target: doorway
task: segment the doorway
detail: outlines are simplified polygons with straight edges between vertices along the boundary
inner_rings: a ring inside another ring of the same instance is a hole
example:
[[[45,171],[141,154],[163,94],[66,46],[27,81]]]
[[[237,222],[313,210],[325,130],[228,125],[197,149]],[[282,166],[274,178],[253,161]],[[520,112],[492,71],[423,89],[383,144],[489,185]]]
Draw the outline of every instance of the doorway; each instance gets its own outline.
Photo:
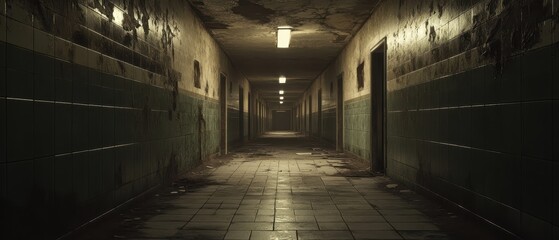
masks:
[[[371,130],[371,171],[380,172],[384,173],[386,168],[386,39],[385,39],[375,46],[371,52],[371,79]]]
[[[308,127],[307,117],[308,119],[307,112],[307,100],[305,100],[303,104],[303,131],[302,133],[306,135]]]
[[[252,111],[253,106],[251,93],[249,90],[248,95],[248,139],[252,139],[252,135],[253,131],[252,126],[253,117],[252,115],[253,109]]]
[[[336,118],[337,126],[337,142],[336,147],[337,145],[337,151],[342,152],[343,152],[344,149],[343,144],[343,122],[344,118],[343,115],[344,111],[343,100],[344,95],[343,92],[343,73],[341,73],[337,78],[337,120]]]
[[[221,148],[220,149],[220,154],[223,155],[227,154],[227,126],[226,128],[227,120],[227,102],[226,104],[227,97],[226,92],[227,94],[227,88],[226,90],[227,84],[227,79],[225,75],[224,74],[220,74],[220,86],[219,90],[220,106],[220,115],[221,119],[220,124],[221,133],[220,144]]]
[[[308,130],[309,136],[312,136],[313,134],[313,127],[312,108],[312,95],[309,95],[308,102],[308,109],[309,123],[308,127],[309,126]]]
[[[244,91],[242,87],[239,87],[239,141],[242,142],[244,141]]]
[[[317,103],[318,107],[317,106],[318,116],[317,133],[317,137],[321,137],[322,135],[322,93],[320,88],[318,91],[317,99]]]

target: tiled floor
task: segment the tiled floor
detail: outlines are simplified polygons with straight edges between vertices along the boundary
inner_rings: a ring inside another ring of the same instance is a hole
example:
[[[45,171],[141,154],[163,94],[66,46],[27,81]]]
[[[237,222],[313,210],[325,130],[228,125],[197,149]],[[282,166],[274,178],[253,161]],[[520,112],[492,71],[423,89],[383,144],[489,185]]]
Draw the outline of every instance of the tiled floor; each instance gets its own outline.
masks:
[[[457,215],[401,186],[384,177],[370,176],[362,163],[325,148],[318,143],[292,134],[275,134],[268,135],[233,152],[230,156],[212,161],[215,167],[202,165],[204,170],[192,173],[171,187],[163,189],[156,195],[124,212],[87,229],[79,239],[285,239],[505,239],[499,233],[468,218]]]

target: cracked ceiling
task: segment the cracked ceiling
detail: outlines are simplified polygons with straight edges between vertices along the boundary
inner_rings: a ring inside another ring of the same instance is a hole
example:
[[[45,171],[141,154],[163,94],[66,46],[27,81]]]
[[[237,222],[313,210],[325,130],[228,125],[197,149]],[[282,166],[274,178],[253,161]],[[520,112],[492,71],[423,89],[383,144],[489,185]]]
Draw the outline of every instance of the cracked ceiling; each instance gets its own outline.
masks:
[[[208,29],[231,59],[233,63],[248,79],[254,87],[267,100],[271,103],[277,103],[279,86],[278,81],[279,75],[285,75],[288,79],[287,84],[281,86],[286,92],[286,106],[297,100],[300,96],[309,86],[316,76],[321,73],[336,56],[367,19],[379,0],[235,0],[189,0],[191,4]],[[276,27],[285,25],[293,27],[290,49],[276,49]]]

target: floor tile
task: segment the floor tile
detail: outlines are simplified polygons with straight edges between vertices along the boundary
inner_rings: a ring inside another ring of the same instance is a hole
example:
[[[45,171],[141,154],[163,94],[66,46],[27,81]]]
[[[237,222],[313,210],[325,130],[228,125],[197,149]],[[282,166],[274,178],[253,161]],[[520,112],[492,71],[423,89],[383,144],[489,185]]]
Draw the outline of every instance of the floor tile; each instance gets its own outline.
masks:
[[[350,231],[298,231],[298,236],[299,240],[347,240],[354,239]]]
[[[280,223],[275,223],[274,228],[274,230],[318,230],[318,225],[314,222],[282,222]]]
[[[274,224],[272,223],[265,223],[259,222],[255,223],[241,222],[233,222],[230,227],[229,230],[273,230]]]
[[[318,223],[320,231],[321,230],[348,230],[348,227],[345,222],[320,222],[322,223]]]
[[[363,230],[365,231],[352,231],[353,235],[356,239],[364,239],[362,240],[369,239],[381,239],[385,240],[390,239],[403,239],[399,233],[395,231],[389,231],[385,230],[379,231]]]
[[[273,239],[292,240],[297,240],[297,235],[295,231],[252,231],[252,233],[250,239],[253,240],[269,240]]]
[[[115,216],[116,220],[106,222],[106,235],[86,234],[80,240],[109,239],[116,235],[131,239],[139,238],[174,239],[333,239],[449,239],[450,233],[457,236],[468,235],[472,239],[490,239],[485,234],[486,228],[456,214],[448,214],[450,211],[412,191],[403,194],[398,190],[384,187],[395,182],[388,177],[363,175],[359,177],[352,176],[356,172],[362,173],[362,163],[331,150],[323,150],[335,157],[304,157],[294,154],[298,152],[307,152],[314,146],[320,146],[324,149],[329,149],[318,143],[304,138],[284,139],[269,139],[263,138],[250,142],[220,160],[221,164],[187,176],[203,177],[209,184],[200,184],[185,193],[169,196],[169,192],[177,190],[165,188],[156,197],[134,207],[121,215]],[[117,229],[110,223],[121,222]],[[139,219],[131,222],[125,219]],[[406,187],[401,184],[398,189]]]
[[[249,239],[251,235],[251,231],[247,231],[228,231],[226,234],[224,239],[227,240],[244,240]]]
[[[393,228],[388,223],[368,222],[349,222],[347,224],[350,230],[354,231],[367,230],[392,230]]]

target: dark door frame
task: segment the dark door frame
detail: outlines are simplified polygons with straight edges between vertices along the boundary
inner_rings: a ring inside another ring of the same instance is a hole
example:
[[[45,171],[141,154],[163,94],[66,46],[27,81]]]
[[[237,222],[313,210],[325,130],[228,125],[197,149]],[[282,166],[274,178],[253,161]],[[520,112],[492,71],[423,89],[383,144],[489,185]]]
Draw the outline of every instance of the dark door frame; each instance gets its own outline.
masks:
[[[317,110],[318,114],[317,119],[318,120],[317,125],[317,137],[321,137],[322,135],[322,91],[323,90],[319,89],[317,95]]]
[[[336,145],[337,151],[342,152],[344,151],[343,141],[343,137],[344,117],[343,118],[344,110],[344,104],[343,97],[344,99],[343,88],[343,72],[337,76],[337,116],[336,123],[337,121],[336,127],[337,131],[336,136],[337,134],[337,141]]]
[[[370,64],[371,108],[371,120],[370,125],[371,133],[371,171],[384,173],[386,170],[386,118],[386,65],[387,58],[386,54],[387,48],[386,38],[384,38],[372,48],[370,52]]]
[[[252,95],[250,91],[248,93],[248,139],[252,139],[253,138],[252,134],[253,135],[252,123],[253,117],[253,109]]]
[[[309,95],[308,107],[309,121],[309,126],[308,130],[309,136],[313,136],[313,130],[312,123],[313,125],[312,118],[312,95],[313,94]]]
[[[240,142],[244,142],[244,90],[242,86],[239,86],[239,131],[240,135],[239,136],[239,140]]]
[[[220,106],[220,114],[221,118],[220,123],[221,132],[220,145],[221,146],[220,150],[220,154],[223,155],[227,154],[227,99],[227,78],[225,74],[221,73],[220,74],[220,86],[219,90]]]
[[[308,127],[308,123],[307,118],[308,120],[307,111],[308,106],[307,99],[305,99],[303,105],[303,117],[304,115],[303,122],[303,134],[306,135]]]

